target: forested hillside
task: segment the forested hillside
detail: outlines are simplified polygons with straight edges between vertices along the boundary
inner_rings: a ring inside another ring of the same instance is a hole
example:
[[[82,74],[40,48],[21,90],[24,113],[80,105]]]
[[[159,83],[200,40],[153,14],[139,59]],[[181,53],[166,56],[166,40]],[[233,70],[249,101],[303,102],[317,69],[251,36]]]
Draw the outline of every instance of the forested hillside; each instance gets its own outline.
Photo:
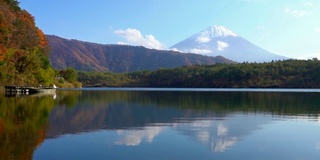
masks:
[[[149,49],[139,46],[115,45],[106,45],[86,42],[75,40],[70,40],[51,35],[47,35],[52,51],[50,58],[51,63],[55,69],[65,69],[68,67],[72,67],[77,70],[88,71],[107,71],[119,73],[122,72],[129,72],[143,70],[155,70],[161,68],[172,68],[182,66],[187,66],[197,64],[205,64],[228,63],[235,63],[221,56],[212,57],[194,54],[188,54],[171,51]]]
[[[44,34],[40,29],[36,27],[34,17],[25,10],[22,10],[19,6],[19,2],[15,0],[0,0],[0,85],[6,85],[10,84],[29,85],[41,84],[48,85],[54,82],[54,71],[51,67],[48,59],[49,55],[48,43]]]
[[[125,74],[103,73],[92,73],[80,72],[79,79],[83,84],[85,86],[123,86],[146,87],[189,87],[212,88],[320,88],[320,61],[315,58],[312,60],[290,60],[265,63],[251,63],[231,64],[199,65],[180,67],[172,69],[160,69],[152,72],[150,71],[145,71],[133,72]]]

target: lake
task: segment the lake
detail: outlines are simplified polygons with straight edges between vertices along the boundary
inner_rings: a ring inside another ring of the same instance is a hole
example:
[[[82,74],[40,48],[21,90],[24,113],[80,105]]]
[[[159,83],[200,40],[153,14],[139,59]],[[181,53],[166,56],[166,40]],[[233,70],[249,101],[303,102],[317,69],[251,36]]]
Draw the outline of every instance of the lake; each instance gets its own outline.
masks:
[[[207,160],[217,159],[232,160],[236,159],[253,160],[268,160],[272,159],[291,160],[318,160],[320,156],[320,90],[300,89],[172,89],[150,88],[86,88],[75,90],[58,90],[55,95],[6,96],[0,93],[0,159],[9,160],[31,159],[36,160],[103,160],[107,159],[122,160]]]

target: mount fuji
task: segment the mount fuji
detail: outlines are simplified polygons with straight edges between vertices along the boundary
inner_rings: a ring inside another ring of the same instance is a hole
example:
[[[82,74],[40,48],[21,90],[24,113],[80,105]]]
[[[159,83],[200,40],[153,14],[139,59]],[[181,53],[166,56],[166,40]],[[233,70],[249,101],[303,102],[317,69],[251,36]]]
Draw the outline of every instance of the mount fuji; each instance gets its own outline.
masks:
[[[257,46],[245,39],[239,36],[230,30],[223,26],[214,25],[172,46],[170,49],[180,51],[180,52],[200,54],[210,56],[217,56],[219,55],[234,61],[239,62],[269,62],[273,60],[279,60],[288,59],[288,58],[277,54],[271,53]]]

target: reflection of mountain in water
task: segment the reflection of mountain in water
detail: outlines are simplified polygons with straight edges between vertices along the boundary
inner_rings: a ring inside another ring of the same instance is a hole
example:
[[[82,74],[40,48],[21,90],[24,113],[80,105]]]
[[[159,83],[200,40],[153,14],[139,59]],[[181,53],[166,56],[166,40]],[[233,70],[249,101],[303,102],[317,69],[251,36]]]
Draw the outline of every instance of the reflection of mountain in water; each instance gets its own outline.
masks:
[[[103,129],[108,129],[112,130],[119,129],[124,129],[136,127],[143,127],[151,124],[172,123],[177,119],[183,117],[187,118],[206,117],[220,117],[225,116],[214,112],[203,113],[195,111],[179,109],[175,108],[160,108],[153,104],[145,104],[145,105],[116,102],[115,103],[105,104],[99,104],[88,106],[84,104],[78,104],[75,108],[71,109],[63,108],[56,108],[51,112],[50,121],[50,129],[48,133],[48,137],[55,137],[61,134],[85,132]]]
[[[190,118],[222,118],[231,113],[241,112],[246,113],[261,113],[266,112],[275,115],[302,115],[304,114],[317,116],[319,112],[318,105],[320,101],[318,93],[259,93],[237,92],[132,92],[110,91],[103,92],[95,91],[82,91],[82,94],[77,95],[72,98],[64,97],[65,100],[69,107],[57,107],[52,110],[50,117],[50,126],[49,137],[55,137],[61,134],[83,132],[102,129],[120,129],[134,127],[142,127],[154,123],[174,123],[177,119]],[[73,105],[72,109],[70,105]]]
[[[236,114],[234,115],[230,115],[231,117],[220,120],[190,120],[189,123],[179,123],[173,128],[178,131],[182,134],[187,135],[191,137],[195,140],[205,145],[213,151],[216,152],[223,152],[234,145],[244,136],[249,134],[253,131],[257,130],[263,125],[267,124],[271,121],[272,117],[257,116],[253,122],[252,119],[245,116],[241,116]],[[250,115],[253,116],[255,115]]]
[[[135,146],[136,146],[140,145],[143,140],[145,140],[149,143],[153,143],[152,142],[156,136],[158,136],[164,129],[164,127],[162,126],[148,126],[137,130],[117,130],[117,135],[121,136],[123,138],[121,138],[115,142],[116,145]]]
[[[102,130],[117,130],[117,135],[124,137],[115,142],[115,144],[133,146],[139,145],[143,139],[150,142],[166,128],[161,126],[170,127],[182,134],[187,135],[207,146],[216,152],[222,152],[234,145],[244,136],[249,134],[264,125],[270,122],[271,117],[265,116],[260,116],[264,113],[281,116],[284,115],[302,115],[317,116],[319,112],[318,104],[320,94],[316,93],[266,93],[234,92],[154,92],[146,91],[142,92],[136,91],[82,91],[81,94],[76,94],[71,98],[62,94],[57,98],[62,101],[60,106],[53,109],[50,115],[50,128],[47,132],[47,138],[51,138],[66,134],[72,134]],[[250,116],[258,115],[256,119],[253,121],[245,117],[247,114]],[[130,128],[135,130],[128,130]]]

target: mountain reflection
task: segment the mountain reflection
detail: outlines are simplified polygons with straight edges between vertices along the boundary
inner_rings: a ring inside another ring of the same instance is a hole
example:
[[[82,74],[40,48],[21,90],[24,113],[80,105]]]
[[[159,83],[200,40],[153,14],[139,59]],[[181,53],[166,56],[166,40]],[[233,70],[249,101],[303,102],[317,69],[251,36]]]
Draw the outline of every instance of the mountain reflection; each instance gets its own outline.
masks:
[[[138,130],[118,130],[116,131],[119,136],[123,136],[122,137],[121,139],[116,141],[115,144],[117,145],[136,146],[141,145],[139,144],[143,141],[141,140],[145,140],[150,143],[154,140],[153,139],[164,129],[162,127],[150,126],[148,127],[143,127],[142,129]]]
[[[54,108],[50,115],[50,128],[47,132],[47,138],[53,138],[65,134],[75,134],[100,130],[115,130],[119,138],[113,143],[117,145],[134,146],[138,146],[144,141],[150,143],[168,127],[190,137],[209,148],[215,152],[223,152],[234,145],[243,137],[269,123],[274,116],[290,116],[294,115],[299,116],[306,116],[317,119],[319,111],[318,105],[320,101],[320,94],[316,93],[275,93],[226,92],[183,92],[139,91],[83,91],[77,94],[76,98],[63,98],[70,100],[71,99],[74,105],[66,107],[62,106]],[[254,121],[250,121],[243,116],[248,115],[254,115],[257,114],[262,115]],[[272,116],[263,116],[265,113]]]
[[[261,93],[239,92],[173,92],[131,91],[72,91],[60,92],[58,97],[60,104],[51,111],[50,117],[50,129],[47,134],[48,137],[56,137],[62,134],[68,134],[84,132],[103,129],[110,129],[115,130],[136,127],[144,127],[150,124],[157,124],[174,123],[178,121],[183,121],[183,119],[204,119],[209,118],[219,120],[225,119],[230,114],[237,113],[248,114],[265,113],[277,116],[295,115],[299,116],[303,115],[317,119],[319,111],[320,97],[320,93]]]
[[[224,152],[233,147],[244,137],[260,129],[265,125],[271,122],[273,118],[284,116],[297,117],[303,116],[309,119],[318,120],[320,109],[320,93],[270,93],[248,92],[199,92],[157,91],[57,91],[56,98],[48,97],[5,97],[0,94],[0,159],[32,159],[32,152],[46,139],[53,139],[68,134],[76,134],[94,132],[103,130],[114,131],[117,137],[112,144],[119,146],[138,146],[144,143],[152,143],[169,129],[190,138],[214,152]],[[258,116],[253,120],[245,116]]]
[[[211,122],[209,121],[201,121],[196,123],[204,123],[210,125],[210,128],[209,126],[205,128],[200,127],[197,132],[196,135],[196,139],[202,143],[209,146],[208,147],[213,151],[218,152],[222,152],[234,145],[238,140],[239,138],[235,136],[232,136],[228,135],[228,128],[221,122],[216,125],[218,126],[212,126]]]
[[[189,123],[184,124],[176,123],[173,128],[178,131],[183,132],[187,135],[194,138],[197,141],[207,146],[214,152],[222,152],[236,144],[239,138],[235,135],[229,135],[227,127],[220,121],[217,126],[214,126],[213,122],[208,120],[200,120],[202,121],[197,121]],[[117,130],[116,133],[121,138],[114,143],[117,145],[136,146],[140,145],[143,140],[148,143],[152,143],[155,137],[165,130],[169,128],[165,126],[147,126],[149,127],[144,127],[138,130]],[[188,131],[184,130],[188,127]]]

